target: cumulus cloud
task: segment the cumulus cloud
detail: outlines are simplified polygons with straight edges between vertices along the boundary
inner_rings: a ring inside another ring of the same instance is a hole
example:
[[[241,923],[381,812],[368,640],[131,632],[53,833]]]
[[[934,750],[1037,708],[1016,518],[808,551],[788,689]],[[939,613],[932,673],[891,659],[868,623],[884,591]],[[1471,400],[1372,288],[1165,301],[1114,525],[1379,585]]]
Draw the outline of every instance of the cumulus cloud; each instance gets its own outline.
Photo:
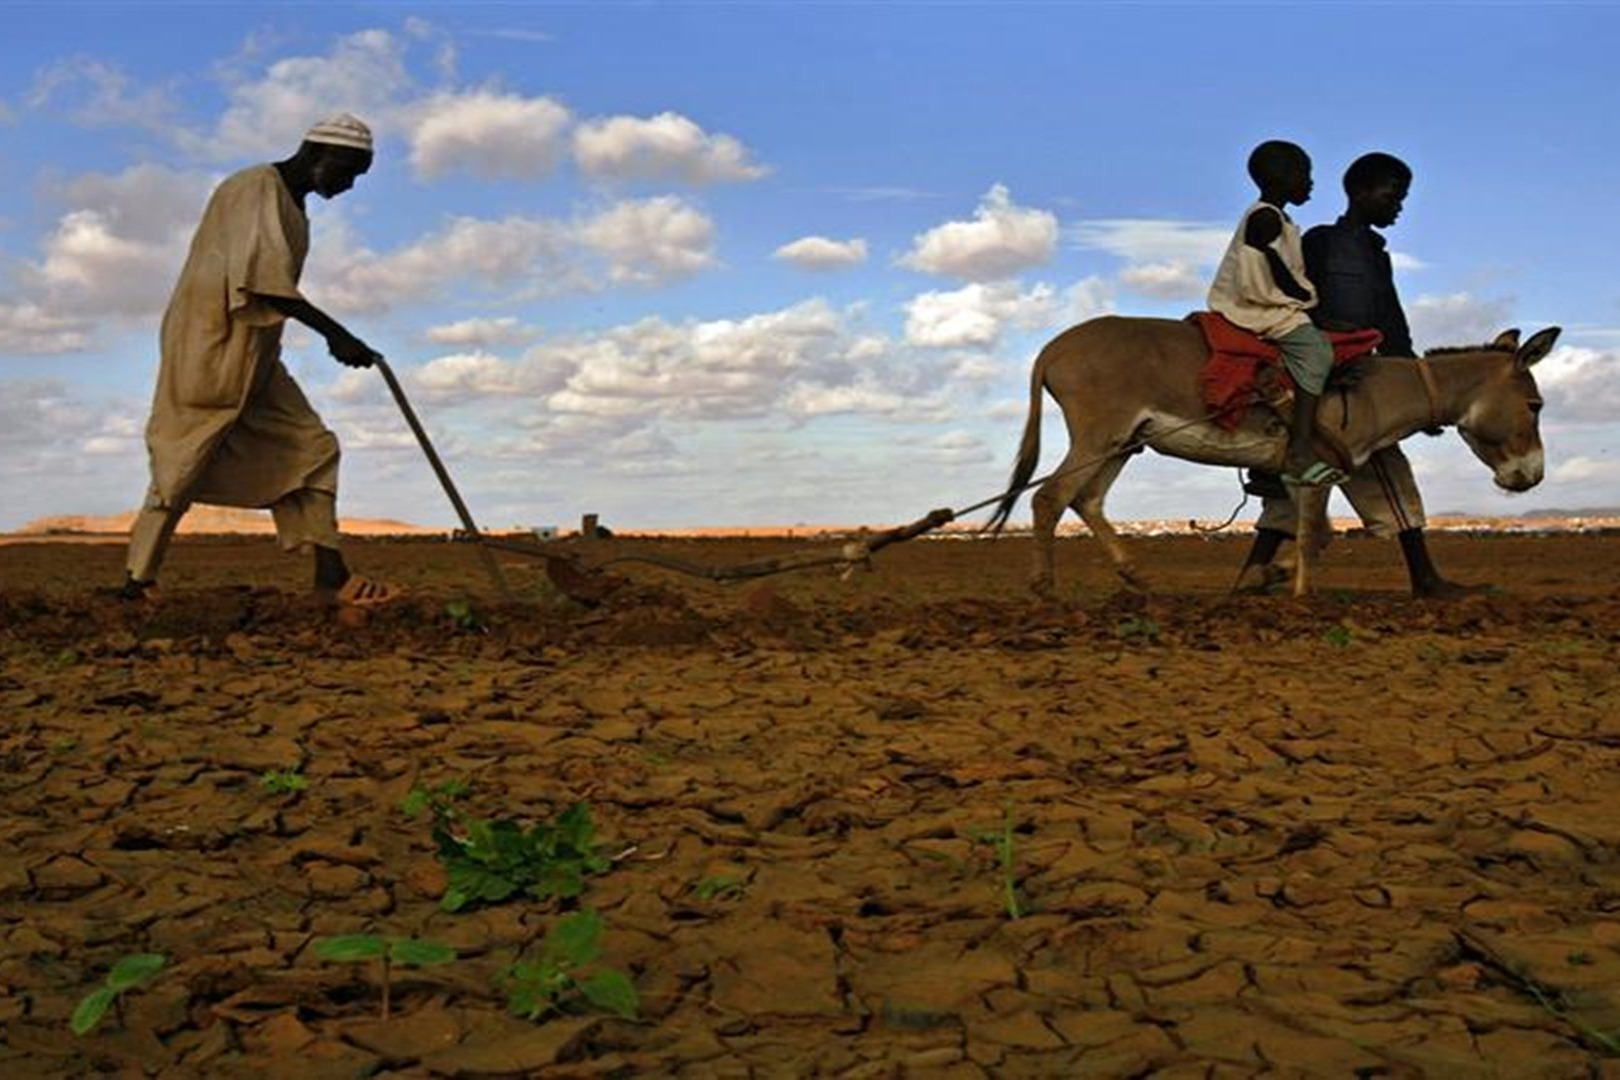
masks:
[[[662,196],[622,202],[583,222],[576,231],[580,242],[607,262],[609,280],[623,284],[653,285],[689,276],[713,265],[714,222],[707,215],[675,196]]]
[[[643,181],[675,180],[695,184],[756,180],[770,171],[752,160],[748,149],[731,135],[708,133],[688,118],[672,111],[645,118],[619,116],[590,121],[581,125],[574,134],[574,156],[579,167],[586,175],[604,179]]]
[[[1620,413],[1620,353],[1601,351],[1581,346],[1559,346],[1534,368],[1535,378],[1547,401],[1545,423],[1552,424],[1595,422],[1608,424]]]
[[[436,344],[457,347],[485,348],[528,344],[540,335],[540,329],[523,323],[514,316],[468,319],[432,327],[425,332],[425,338]]]
[[[551,173],[565,149],[565,135],[572,119],[569,109],[550,97],[525,97],[488,91],[437,94],[421,105],[410,135],[410,162],[418,175],[431,179],[457,170],[488,178],[535,179]]]
[[[840,241],[818,236],[807,236],[781,246],[773,253],[773,257],[807,270],[839,270],[860,264],[868,257],[866,240],[858,238]]]
[[[911,250],[899,260],[901,265],[928,273],[974,281],[1001,279],[1050,260],[1054,252],[1058,233],[1057,217],[1047,211],[1021,207],[1013,203],[1007,188],[997,183],[984,195],[972,221],[951,221],[915,236]]]
[[[351,112],[367,122],[379,136],[402,125],[406,118],[400,103],[407,100],[415,85],[406,64],[407,42],[384,30],[371,29],[344,36],[325,54],[288,57],[272,62],[263,72],[248,76],[226,72],[228,105],[213,132],[182,134],[182,147],[199,156],[212,159],[239,159],[286,153],[297,146],[312,123],[338,112]]]
[[[940,348],[968,347],[987,348],[997,344],[1006,325],[1030,328],[1052,323],[1059,306],[1055,290],[1049,285],[1038,285],[1026,292],[1015,282],[977,283],[950,292],[926,292],[915,297],[906,304],[906,339],[909,344]]]
[[[1459,346],[1487,342],[1512,325],[1509,320],[1511,298],[1481,299],[1464,292],[1421,296],[1406,305],[1414,340],[1419,349],[1446,346]]]
[[[497,220],[458,217],[413,243],[384,255],[370,250],[356,240],[341,220],[334,221],[331,233],[313,249],[303,288],[318,304],[346,312],[376,312],[443,294],[453,284],[472,281],[493,289],[551,291],[589,287],[575,263],[569,227],[563,223],[515,216]]]

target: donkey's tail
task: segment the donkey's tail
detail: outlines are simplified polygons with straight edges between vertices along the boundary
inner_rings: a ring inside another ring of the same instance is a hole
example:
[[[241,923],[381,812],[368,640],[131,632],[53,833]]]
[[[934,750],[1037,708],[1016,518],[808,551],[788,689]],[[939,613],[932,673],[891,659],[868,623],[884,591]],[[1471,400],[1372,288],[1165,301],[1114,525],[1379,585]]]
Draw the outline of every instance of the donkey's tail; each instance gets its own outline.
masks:
[[[1034,473],[1040,455],[1042,398],[1044,388],[1045,354],[1044,349],[1032,366],[1028,412],[1016,462],[1006,492],[999,501],[992,515],[985,525],[984,530],[996,535],[1000,532]]]

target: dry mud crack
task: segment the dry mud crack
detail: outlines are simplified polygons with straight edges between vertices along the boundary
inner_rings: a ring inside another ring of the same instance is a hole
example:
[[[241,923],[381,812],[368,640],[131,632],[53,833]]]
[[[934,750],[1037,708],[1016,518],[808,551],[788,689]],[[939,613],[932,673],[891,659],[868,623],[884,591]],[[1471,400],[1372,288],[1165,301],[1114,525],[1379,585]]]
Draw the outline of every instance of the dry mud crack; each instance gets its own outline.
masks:
[[[1063,544],[1072,590],[1064,604],[1033,604],[1017,589],[1027,552],[1015,542],[911,544],[850,581],[810,574],[739,589],[686,583],[649,570],[595,611],[569,606],[513,561],[529,602],[503,606],[483,598],[472,559],[430,544],[365,544],[355,559],[413,587],[410,600],[345,627],[299,594],[295,568],[262,543],[181,543],[164,603],[152,611],[112,605],[85,584],[116,579],[117,552],[64,545],[5,549],[0,595],[0,1062],[4,1075],[347,1076],[1614,1076],[1620,1009],[1620,598],[1610,581],[1620,538],[1437,544],[1446,569],[1505,589],[1449,607],[1405,600],[1393,545],[1341,540],[1311,603],[1222,595],[1241,548],[1183,539],[1153,547],[1162,591],[1146,599],[1114,595],[1094,550]],[[468,814],[541,821],[585,800],[616,863],[579,898],[606,921],[605,960],[635,980],[641,1019],[565,1014],[536,1023],[509,1016],[496,976],[535,946],[570,904],[519,900],[448,914],[427,823],[400,810],[413,788],[466,779]],[[317,960],[314,940],[364,931],[454,945],[454,964],[394,971],[391,1020],[379,1020],[376,971]],[[162,952],[169,966],[86,1038],[68,1033],[71,1010],[120,956]],[[699,548],[716,563],[772,552],[756,541]],[[302,789],[272,792],[268,773],[298,773]]]

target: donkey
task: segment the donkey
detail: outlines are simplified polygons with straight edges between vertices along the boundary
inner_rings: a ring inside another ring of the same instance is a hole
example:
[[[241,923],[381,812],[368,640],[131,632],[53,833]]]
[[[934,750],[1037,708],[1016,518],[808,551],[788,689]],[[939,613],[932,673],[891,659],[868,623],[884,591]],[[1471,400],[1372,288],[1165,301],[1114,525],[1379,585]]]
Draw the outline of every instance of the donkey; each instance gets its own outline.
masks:
[[[1209,352],[1201,331],[1192,321],[1105,316],[1072,327],[1044,346],[1033,365],[1028,414],[1010,486],[985,527],[999,533],[1034,472],[1039,457],[1043,388],[1062,408],[1071,444],[1065,459],[1032,496],[1035,560],[1031,586],[1038,595],[1051,596],[1054,584],[1053,551],[1055,529],[1064,507],[1072,507],[1104,546],[1126,585],[1137,590],[1148,586],[1103,512],[1104,498],[1131,455],[1145,448],[1198,463],[1281,470],[1287,439],[1287,427],[1274,410],[1256,404],[1231,431],[1217,423],[1201,399],[1198,376]],[[1492,470],[1496,485],[1508,491],[1526,491],[1542,481],[1545,466],[1537,419],[1543,403],[1530,369],[1550,351],[1561,330],[1551,326],[1520,345],[1518,330],[1507,330],[1487,346],[1429,351],[1423,359],[1373,358],[1360,362],[1358,379],[1344,391],[1343,404],[1324,402],[1322,416],[1332,418],[1332,445],[1347,471],[1362,466],[1373,453],[1421,429],[1454,425],[1476,457]],[[1300,597],[1308,591],[1311,563],[1319,545],[1314,534],[1331,488],[1296,488],[1299,523],[1293,593]]]

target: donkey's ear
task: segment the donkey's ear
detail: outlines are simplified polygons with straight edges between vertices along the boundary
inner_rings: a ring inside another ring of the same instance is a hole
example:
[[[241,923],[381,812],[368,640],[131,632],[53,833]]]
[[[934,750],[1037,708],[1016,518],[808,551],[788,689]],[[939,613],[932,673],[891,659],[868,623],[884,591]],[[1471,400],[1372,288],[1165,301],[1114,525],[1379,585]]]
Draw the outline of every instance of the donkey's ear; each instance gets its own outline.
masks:
[[[1516,350],[1519,345],[1520,329],[1512,328],[1501,332],[1491,343],[1492,348],[1504,350]]]
[[[1528,369],[1546,356],[1552,349],[1561,332],[1561,328],[1554,326],[1535,333],[1516,353],[1516,365],[1522,369]]]

